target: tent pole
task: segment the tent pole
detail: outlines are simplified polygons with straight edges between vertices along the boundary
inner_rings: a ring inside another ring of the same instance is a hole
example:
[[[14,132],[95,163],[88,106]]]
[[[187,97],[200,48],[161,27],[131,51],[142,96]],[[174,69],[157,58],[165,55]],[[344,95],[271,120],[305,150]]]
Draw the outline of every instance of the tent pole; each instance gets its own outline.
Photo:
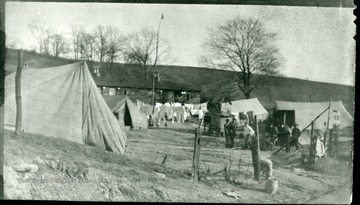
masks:
[[[331,108],[330,110],[331,105],[331,101],[329,102],[328,111],[328,115],[327,124],[326,135],[324,137],[324,142],[325,152],[324,156],[326,156],[327,149],[327,145],[326,142],[327,144],[327,139],[329,134],[330,124],[329,126],[330,118],[330,112]]]

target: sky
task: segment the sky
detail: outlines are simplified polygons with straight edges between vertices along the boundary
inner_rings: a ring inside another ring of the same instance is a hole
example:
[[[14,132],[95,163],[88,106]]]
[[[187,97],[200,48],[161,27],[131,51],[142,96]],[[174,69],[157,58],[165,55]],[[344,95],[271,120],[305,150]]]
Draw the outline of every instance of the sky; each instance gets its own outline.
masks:
[[[72,25],[80,25],[89,30],[99,25],[116,27],[125,34],[131,32],[140,30],[145,27],[157,30],[161,15],[165,18],[161,21],[160,36],[168,41],[171,48],[171,53],[177,60],[167,64],[173,65],[202,67],[198,59],[205,51],[201,44],[204,40],[207,29],[239,16],[245,18],[251,17],[259,19],[269,31],[277,34],[277,39],[274,43],[279,49],[284,61],[280,71],[284,76],[317,81],[351,85],[355,84],[355,42],[354,38],[356,28],[354,23],[353,8],[308,7],[282,6],[236,5],[202,5],[168,4],[103,3],[69,3],[17,2],[6,2],[5,12],[5,30],[7,34],[6,44],[16,43],[17,47],[28,48],[36,47],[36,41],[27,26],[34,20],[39,20],[60,32],[69,34]]]

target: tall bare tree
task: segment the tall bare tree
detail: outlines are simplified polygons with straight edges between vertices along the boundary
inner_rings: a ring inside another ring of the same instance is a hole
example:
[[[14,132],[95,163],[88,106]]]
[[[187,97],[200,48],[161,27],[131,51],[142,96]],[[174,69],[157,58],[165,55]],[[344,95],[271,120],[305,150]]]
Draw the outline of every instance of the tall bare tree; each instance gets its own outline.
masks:
[[[55,57],[59,57],[60,55],[65,54],[67,49],[66,48],[66,40],[64,36],[60,34],[54,34],[51,36],[52,48],[52,52]]]
[[[110,68],[113,69],[113,64],[115,60],[119,58],[120,55],[124,48],[125,38],[120,32],[117,28],[113,27],[107,27],[107,32],[109,37],[108,40],[108,47],[106,55],[107,55],[108,60],[110,63]]]
[[[144,73],[145,79],[148,79],[148,73],[151,67],[153,67],[158,63],[163,63],[167,61],[171,60],[170,51],[170,47],[168,43],[165,39],[159,39],[158,49],[158,53],[156,56],[157,39],[157,35],[156,31],[148,29],[144,29],[139,32],[137,32],[130,34],[127,41],[125,55],[127,63],[136,64],[140,65]]]
[[[102,65],[103,61],[104,62],[106,54],[108,50],[108,41],[109,35],[105,27],[103,26],[97,26],[94,33],[95,37],[95,52],[100,62],[101,67]]]
[[[276,39],[276,34],[267,31],[264,26],[259,20],[250,18],[248,19],[244,19],[237,17],[213,28],[209,28],[208,31],[207,37],[203,44],[208,50],[208,52],[200,58],[200,61],[207,66],[218,69],[223,69],[237,72],[237,85],[246,98],[250,98],[251,91],[255,88],[251,83],[251,75],[254,73],[269,75],[278,75],[282,59],[280,55],[277,47],[273,44]]]
[[[39,48],[39,53],[43,53],[44,51],[44,42],[46,35],[47,31],[47,27],[45,23],[41,21],[32,21],[28,26],[34,38],[37,40]]]
[[[51,55],[51,44],[53,33],[54,33],[52,29],[48,27],[47,27],[45,31],[45,33],[43,43],[44,54],[49,55]]]
[[[92,62],[94,60],[95,54],[95,36],[89,32],[83,31],[81,33],[80,49],[80,53],[83,60],[84,59],[88,60]]]
[[[82,33],[84,33],[84,29],[80,26],[76,25],[73,25],[71,28],[72,47],[72,49],[74,54],[74,58],[77,60],[79,59],[80,55],[80,48],[82,39]]]

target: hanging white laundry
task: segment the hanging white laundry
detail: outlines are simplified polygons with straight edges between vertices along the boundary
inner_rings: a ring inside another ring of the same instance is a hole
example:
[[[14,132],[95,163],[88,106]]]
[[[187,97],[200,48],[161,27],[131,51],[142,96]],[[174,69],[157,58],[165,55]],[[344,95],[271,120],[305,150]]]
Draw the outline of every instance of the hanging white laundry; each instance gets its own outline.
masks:
[[[201,106],[201,110],[205,112],[209,111],[207,109],[207,103],[202,103]]]
[[[165,106],[161,106],[160,108],[159,106],[159,118],[160,120],[163,119],[165,120]]]
[[[316,156],[321,157],[325,154],[325,152],[324,143],[318,138],[316,141]]]
[[[176,107],[171,107],[172,113],[172,123],[174,123],[174,120],[176,116],[177,118],[176,113],[174,108]]]
[[[204,112],[201,110],[199,110],[198,113],[198,118],[201,119],[203,118]]]
[[[191,110],[193,109],[193,104],[185,104],[185,107]]]
[[[182,106],[183,112],[184,113],[183,116],[184,122],[187,118],[187,114],[186,111],[185,106]]]

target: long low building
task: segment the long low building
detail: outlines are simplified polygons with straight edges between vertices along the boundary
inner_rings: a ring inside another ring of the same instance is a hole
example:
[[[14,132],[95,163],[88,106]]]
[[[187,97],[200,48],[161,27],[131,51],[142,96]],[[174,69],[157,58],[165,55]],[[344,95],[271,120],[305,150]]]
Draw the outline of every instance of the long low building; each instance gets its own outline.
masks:
[[[153,84],[153,80],[150,74],[147,80],[143,75],[134,76],[130,79],[124,79],[123,73],[130,69],[139,69],[134,65],[127,65],[116,65],[120,67],[117,69],[112,69],[111,75],[106,73],[102,71],[100,75],[97,71],[99,69],[95,66],[92,73],[95,81],[99,89],[103,95],[127,95],[133,98],[141,100],[144,102],[149,103],[152,96]],[[183,81],[180,81],[172,79],[162,78],[162,73],[156,75],[154,82],[154,101],[161,103],[169,102],[192,103],[200,103],[200,93],[201,89]],[[127,73],[134,72],[131,71]]]

